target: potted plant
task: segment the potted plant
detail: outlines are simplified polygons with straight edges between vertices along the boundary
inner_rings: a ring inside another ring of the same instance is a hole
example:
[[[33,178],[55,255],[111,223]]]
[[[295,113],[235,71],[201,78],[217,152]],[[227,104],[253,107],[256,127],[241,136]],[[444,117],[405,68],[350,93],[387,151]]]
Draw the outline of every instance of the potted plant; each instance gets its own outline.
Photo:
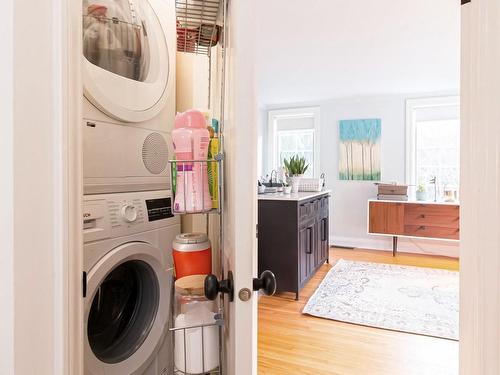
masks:
[[[285,159],[284,162],[284,166],[287,172],[289,179],[289,183],[292,187],[292,193],[298,193],[299,189],[300,180],[301,178],[307,170],[309,166],[306,162],[305,157],[300,157],[296,155],[290,158],[289,160]]]
[[[416,192],[416,200],[419,201],[425,201],[426,199],[426,189],[425,185],[421,184],[420,183],[417,187]]]
[[[283,190],[284,194],[291,194],[292,187],[285,181],[284,180],[282,184],[283,186]]]

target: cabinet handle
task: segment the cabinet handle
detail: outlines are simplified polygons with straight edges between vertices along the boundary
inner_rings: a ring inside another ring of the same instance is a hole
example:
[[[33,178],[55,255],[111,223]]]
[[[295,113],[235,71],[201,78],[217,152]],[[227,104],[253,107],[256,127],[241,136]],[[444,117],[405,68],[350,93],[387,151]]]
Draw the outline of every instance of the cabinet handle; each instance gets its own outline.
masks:
[[[426,215],[425,217],[425,214],[422,214],[421,217],[423,219],[425,219]]]
[[[312,254],[312,227],[308,227],[307,229],[308,233],[308,246],[306,252],[308,254]]]
[[[420,230],[424,230],[427,228],[425,226],[421,226],[417,229]]]
[[[326,241],[327,240],[326,236],[327,228],[327,219],[325,218],[323,219],[322,220],[322,241]]]

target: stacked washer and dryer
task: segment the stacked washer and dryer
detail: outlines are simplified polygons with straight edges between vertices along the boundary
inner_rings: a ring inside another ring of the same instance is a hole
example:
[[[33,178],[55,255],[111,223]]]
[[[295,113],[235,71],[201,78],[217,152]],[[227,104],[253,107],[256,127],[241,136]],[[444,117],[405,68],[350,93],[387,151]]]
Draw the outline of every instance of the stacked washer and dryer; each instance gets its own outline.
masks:
[[[83,71],[84,91],[83,108],[84,214],[85,327],[84,366],[86,375],[156,375],[172,373],[171,345],[172,339],[168,329],[171,315],[173,269],[171,257],[171,244],[180,230],[180,220],[172,214],[171,176],[168,160],[172,154],[170,136],[175,114],[175,0],[83,0]]]

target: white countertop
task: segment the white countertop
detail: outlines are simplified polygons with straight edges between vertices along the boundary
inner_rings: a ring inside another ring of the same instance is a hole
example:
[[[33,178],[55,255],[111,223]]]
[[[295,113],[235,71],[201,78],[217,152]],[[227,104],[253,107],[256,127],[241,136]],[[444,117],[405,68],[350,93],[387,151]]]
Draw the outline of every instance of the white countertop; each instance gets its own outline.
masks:
[[[436,205],[459,205],[461,204],[457,201],[453,202],[439,201],[436,202],[432,201],[419,201],[411,199],[406,201],[394,200],[379,200],[375,198],[372,199],[369,199],[369,202],[375,202],[396,203],[415,204]]]
[[[300,201],[310,199],[319,196],[331,193],[331,190],[327,189],[320,192],[301,192],[294,194],[285,194],[281,192],[277,193],[258,194],[258,200],[269,200],[292,201]]]

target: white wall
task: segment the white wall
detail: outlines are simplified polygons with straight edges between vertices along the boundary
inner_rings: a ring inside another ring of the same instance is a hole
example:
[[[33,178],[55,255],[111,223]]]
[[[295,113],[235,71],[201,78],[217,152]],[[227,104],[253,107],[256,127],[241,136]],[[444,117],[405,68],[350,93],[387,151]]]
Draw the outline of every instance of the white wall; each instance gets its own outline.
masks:
[[[259,104],[288,103],[352,96],[438,91],[458,88],[460,52],[460,1],[452,0],[254,0],[257,5],[256,55],[257,87]]]
[[[363,181],[338,181],[338,125],[340,120],[347,119],[378,118],[382,119],[381,163],[382,181],[392,181],[405,182],[405,141],[406,99],[411,98],[451,94],[449,93],[428,94],[385,95],[335,99],[289,105],[285,107],[314,106],[320,105],[321,114],[320,137],[321,171],[326,173],[327,187],[333,190],[330,213],[330,243],[335,245],[353,247],[359,247],[388,250],[392,248],[392,239],[388,237],[367,235],[367,200],[376,196],[376,188],[373,182]],[[423,252],[453,256],[458,256],[458,246],[455,242],[406,239],[400,238],[399,251]],[[260,149],[263,156],[263,166],[267,163],[267,146]],[[280,106],[270,106],[266,109],[276,109]],[[263,144],[268,145],[265,140]]]

